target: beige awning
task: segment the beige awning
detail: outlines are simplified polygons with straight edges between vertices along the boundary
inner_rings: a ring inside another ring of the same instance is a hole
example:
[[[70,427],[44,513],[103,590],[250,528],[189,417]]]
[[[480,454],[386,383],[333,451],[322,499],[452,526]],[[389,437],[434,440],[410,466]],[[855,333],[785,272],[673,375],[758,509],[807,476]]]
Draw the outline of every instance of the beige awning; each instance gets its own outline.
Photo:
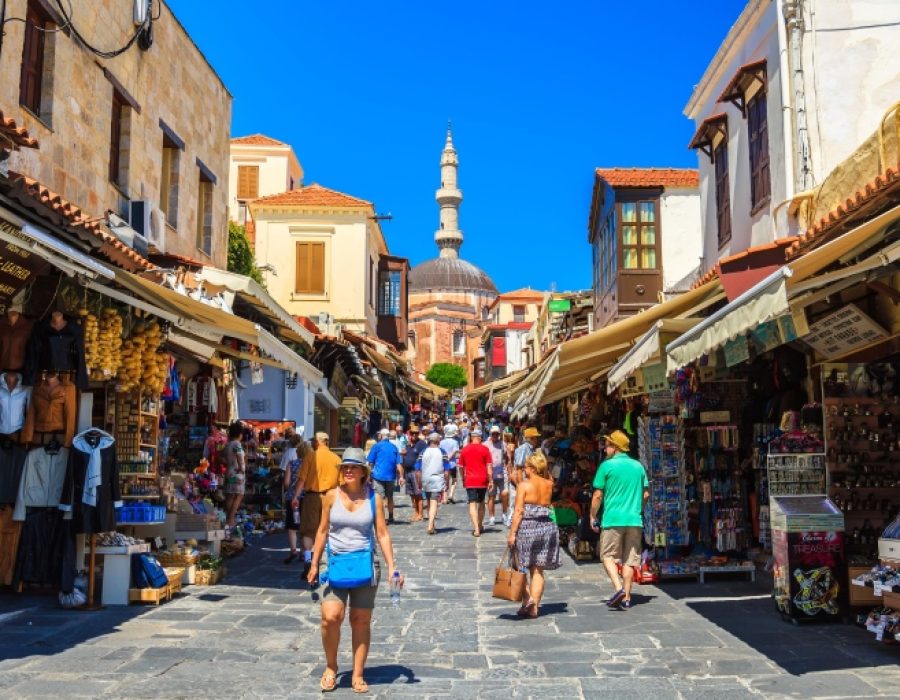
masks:
[[[715,279],[685,293],[584,336],[560,344],[555,366],[545,385],[535,400],[537,406],[554,401],[592,385],[623,355],[631,348],[635,341],[661,319],[680,318],[720,295],[722,290],[719,280]]]
[[[218,287],[224,287],[234,296],[238,296],[278,329],[276,335],[284,340],[314,345],[315,336],[302,326],[259,284],[250,277],[212,267],[205,267],[195,277]]]
[[[791,299],[834,280],[830,273],[817,278],[813,276],[838,261],[846,262],[856,256],[880,237],[887,227],[900,220],[900,206],[896,206],[871,220],[809,252],[781,268],[685,333],[667,346],[667,353],[676,368],[684,366],[713,351],[764,322],[789,314],[792,310]]]
[[[700,322],[701,318],[688,318],[686,319],[663,319],[659,321],[647,332],[635,344],[610,370],[607,376],[607,388],[610,393],[622,384],[639,369],[645,365],[667,359],[665,349],[668,344]],[[670,369],[676,369],[673,365]]]

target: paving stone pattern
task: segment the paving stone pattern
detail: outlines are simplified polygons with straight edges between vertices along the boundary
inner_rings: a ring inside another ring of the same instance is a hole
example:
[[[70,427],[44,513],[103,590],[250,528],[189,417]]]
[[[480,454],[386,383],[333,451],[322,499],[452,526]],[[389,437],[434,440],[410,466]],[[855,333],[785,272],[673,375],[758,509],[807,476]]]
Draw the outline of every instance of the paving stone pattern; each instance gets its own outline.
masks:
[[[514,604],[491,599],[492,574],[505,546],[506,531],[498,525],[477,539],[471,536],[465,505],[447,505],[440,511],[438,535],[427,537],[423,524],[408,524],[409,508],[398,508],[399,523],[391,527],[399,562],[408,579],[399,610],[391,608],[386,588],[380,590],[367,675],[373,698],[617,698],[704,698],[900,698],[900,647],[877,646],[868,633],[848,624],[791,626],[775,614],[766,583],[719,580],[705,584],[679,583],[639,588],[632,611],[608,611],[601,601],[611,592],[598,563],[576,563],[564,553],[562,569],[549,573],[542,614],[538,620],[517,620]],[[225,585],[186,588],[184,594],[161,607],[117,607],[95,612],[58,611],[49,597],[0,595],[0,698],[319,698],[318,680],[324,667],[319,635],[319,607],[300,579],[300,564],[285,566],[286,536],[276,535],[252,540],[253,548],[231,561]],[[351,697],[349,627],[345,625],[337,696]]]

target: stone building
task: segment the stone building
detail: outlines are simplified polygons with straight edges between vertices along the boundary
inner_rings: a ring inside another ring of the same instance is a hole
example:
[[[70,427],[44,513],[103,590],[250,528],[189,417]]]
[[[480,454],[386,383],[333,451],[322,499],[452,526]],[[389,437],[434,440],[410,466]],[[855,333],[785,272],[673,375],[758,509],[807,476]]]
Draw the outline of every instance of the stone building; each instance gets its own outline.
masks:
[[[475,387],[475,378],[470,370],[474,360],[484,352],[481,346],[482,325],[488,320],[491,304],[498,294],[496,286],[484,271],[459,257],[464,234],[459,228],[459,208],[463,195],[457,184],[458,157],[452,139],[452,132],[448,129],[446,143],[441,155],[441,186],[435,194],[440,210],[439,228],[434,235],[440,256],[415,266],[409,275],[409,338],[407,355],[418,372],[426,373],[433,364],[446,362],[458,364],[466,369],[469,389]]]
[[[46,0],[6,0],[0,58],[0,110],[28,129],[41,147],[13,152],[6,164],[12,180],[19,173],[82,209],[87,218],[98,219],[110,212],[122,218],[108,231],[142,249],[142,238],[135,245],[131,228],[143,236],[154,249],[225,268],[227,259],[226,204],[232,98],[226,87],[164,1],[152,3],[152,20],[139,24],[135,16],[141,3],[106,0],[62,4],[72,15],[62,16],[57,3]],[[106,55],[111,49],[125,49],[116,56]],[[147,41],[149,24],[153,42]]]

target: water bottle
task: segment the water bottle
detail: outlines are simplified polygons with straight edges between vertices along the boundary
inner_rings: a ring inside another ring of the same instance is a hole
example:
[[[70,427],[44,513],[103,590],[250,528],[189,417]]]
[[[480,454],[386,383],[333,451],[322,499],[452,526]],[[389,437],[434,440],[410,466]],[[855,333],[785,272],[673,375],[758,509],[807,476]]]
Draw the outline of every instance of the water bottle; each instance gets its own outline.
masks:
[[[398,571],[394,571],[390,581],[390,598],[392,607],[399,608],[400,604],[400,594],[401,586],[400,575]]]
[[[299,525],[300,519],[300,512],[299,505],[293,508],[293,525]]]

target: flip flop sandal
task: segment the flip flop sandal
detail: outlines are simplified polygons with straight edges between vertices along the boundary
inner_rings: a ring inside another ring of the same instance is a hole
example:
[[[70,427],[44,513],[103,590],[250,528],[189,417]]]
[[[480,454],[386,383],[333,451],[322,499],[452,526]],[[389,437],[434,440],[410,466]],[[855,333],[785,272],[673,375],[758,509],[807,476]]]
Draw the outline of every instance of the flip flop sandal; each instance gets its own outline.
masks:
[[[479,531],[473,530],[471,534],[475,537],[480,537],[481,533]]]
[[[352,681],[351,687],[354,693],[360,694],[369,693],[369,687],[365,680],[360,678]]]
[[[335,690],[337,685],[337,673],[329,670],[326,670],[323,674],[320,680],[320,687],[323,692],[331,692]]]

